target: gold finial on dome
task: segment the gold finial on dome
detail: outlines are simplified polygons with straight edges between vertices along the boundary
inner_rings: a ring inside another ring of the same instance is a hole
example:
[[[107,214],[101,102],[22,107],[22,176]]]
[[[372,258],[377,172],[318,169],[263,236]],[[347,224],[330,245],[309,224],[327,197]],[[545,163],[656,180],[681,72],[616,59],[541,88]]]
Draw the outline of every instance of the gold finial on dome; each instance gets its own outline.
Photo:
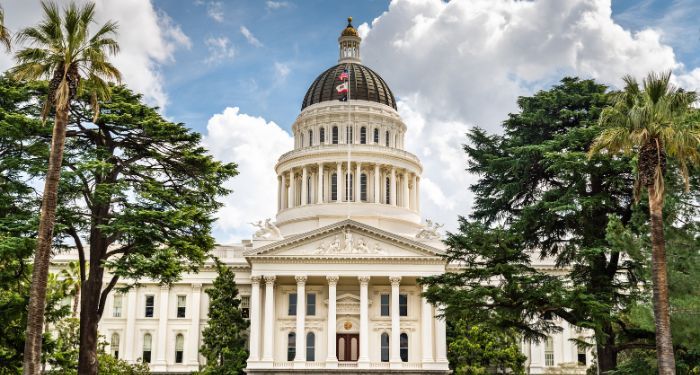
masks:
[[[358,34],[355,28],[353,27],[352,22],[352,17],[348,17],[347,20],[348,20],[348,24],[341,34],[341,36],[358,36]]]

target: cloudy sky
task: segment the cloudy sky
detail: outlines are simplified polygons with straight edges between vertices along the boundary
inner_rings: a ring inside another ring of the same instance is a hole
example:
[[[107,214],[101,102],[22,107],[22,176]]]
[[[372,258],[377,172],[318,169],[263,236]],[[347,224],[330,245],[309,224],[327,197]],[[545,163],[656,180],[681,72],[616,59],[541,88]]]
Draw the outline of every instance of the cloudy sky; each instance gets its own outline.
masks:
[[[399,111],[408,126],[407,149],[420,157],[424,165],[422,192],[422,214],[454,229],[457,216],[470,213],[469,183],[475,179],[464,172],[466,160],[461,149],[468,128],[476,125],[498,133],[501,121],[515,108],[515,98],[549,87],[567,74],[595,79],[614,87],[626,73],[640,77],[650,70],[673,69],[675,82],[689,89],[700,89],[700,0],[555,0],[515,1],[477,0],[356,0],[348,1],[304,0],[257,1],[189,0],[97,0],[99,22],[111,19],[119,22],[122,52],[115,60],[129,86],[138,91],[171,120],[182,122],[205,135],[207,146],[218,159],[238,162],[240,174],[228,184],[235,191],[225,199],[226,205],[220,212],[215,232],[218,242],[227,243],[248,237],[253,230],[248,222],[274,216],[276,183],[273,167],[277,157],[293,145],[288,131],[298,113],[305,90],[319,73],[337,62],[337,38],[347,16],[352,16],[363,37],[363,62],[383,76],[399,99]],[[37,0],[1,0],[8,26],[12,32],[38,21],[41,16]],[[0,71],[13,64],[10,56],[0,52]]]

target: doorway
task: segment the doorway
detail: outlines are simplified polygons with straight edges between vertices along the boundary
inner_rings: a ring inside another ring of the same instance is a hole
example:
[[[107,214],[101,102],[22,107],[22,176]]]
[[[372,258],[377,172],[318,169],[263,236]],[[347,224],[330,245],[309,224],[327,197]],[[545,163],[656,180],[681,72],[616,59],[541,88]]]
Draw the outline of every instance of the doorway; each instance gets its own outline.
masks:
[[[359,354],[359,334],[336,334],[336,354],[338,361],[357,361]]]

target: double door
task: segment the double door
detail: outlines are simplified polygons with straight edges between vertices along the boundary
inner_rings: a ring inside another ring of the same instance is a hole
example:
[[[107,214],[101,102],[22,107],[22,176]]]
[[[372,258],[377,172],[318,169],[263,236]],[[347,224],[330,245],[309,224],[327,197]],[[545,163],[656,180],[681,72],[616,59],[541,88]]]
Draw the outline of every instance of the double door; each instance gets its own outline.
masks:
[[[359,354],[359,334],[336,334],[336,354],[338,361],[357,361]]]

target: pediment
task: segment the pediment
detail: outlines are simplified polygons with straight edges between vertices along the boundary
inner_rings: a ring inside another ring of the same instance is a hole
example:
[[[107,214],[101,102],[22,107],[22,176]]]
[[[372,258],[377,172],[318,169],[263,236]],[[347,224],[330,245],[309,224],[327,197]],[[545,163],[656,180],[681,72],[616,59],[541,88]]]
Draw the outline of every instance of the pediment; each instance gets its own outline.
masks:
[[[288,237],[283,240],[260,247],[245,254],[246,258],[265,257],[289,257],[358,258],[432,258],[441,256],[440,250],[426,244],[398,235],[391,233],[351,220],[347,220],[308,232]]]

